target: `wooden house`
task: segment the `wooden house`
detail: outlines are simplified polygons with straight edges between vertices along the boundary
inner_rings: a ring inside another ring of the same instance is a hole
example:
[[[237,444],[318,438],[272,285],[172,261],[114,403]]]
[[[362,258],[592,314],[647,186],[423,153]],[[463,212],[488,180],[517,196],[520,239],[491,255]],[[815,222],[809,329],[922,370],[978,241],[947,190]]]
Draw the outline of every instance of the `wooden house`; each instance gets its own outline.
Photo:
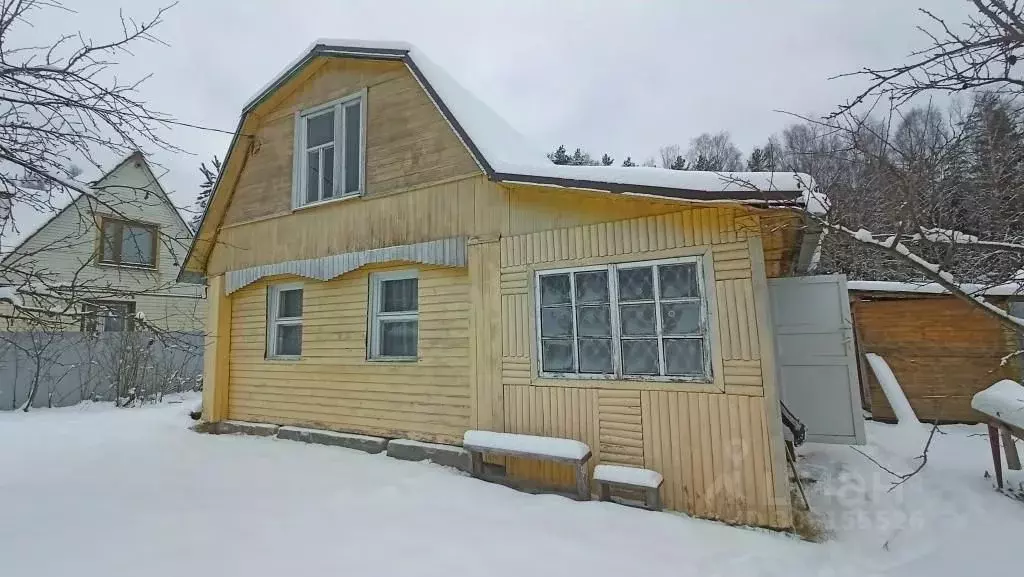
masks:
[[[889,365],[920,420],[928,421],[976,423],[984,417],[971,408],[971,397],[1002,379],[1024,380],[1024,363],[1011,353],[1024,348],[1024,334],[1015,334],[987,314],[949,294],[937,285],[870,281],[851,281],[848,285],[859,356],[872,352],[882,357]],[[875,420],[894,421],[895,416],[872,371],[864,367],[860,372],[864,406]],[[1024,293],[1017,284],[973,289],[984,293],[986,300],[1024,318]]]
[[[595,462],[642,466],[664,473],[663,499],[667,507],[705,517],[775,527],[790,527],[789,497],[766,283],[810,256],[798,212],[784,209],[806,203],[806,177],[790,174],[710,174],[646,168],[555,166],[421,52],[406,44],[324,40],[315,43],[245,106],[219,180],[183,269],[183,278],[206,278],[209,298],[204,396],[204,418],[288,424],[457,445],[468,428],[575,438],[590,445]],[[560,485],[572,482],[571,469],[507,459],[506,474]]]

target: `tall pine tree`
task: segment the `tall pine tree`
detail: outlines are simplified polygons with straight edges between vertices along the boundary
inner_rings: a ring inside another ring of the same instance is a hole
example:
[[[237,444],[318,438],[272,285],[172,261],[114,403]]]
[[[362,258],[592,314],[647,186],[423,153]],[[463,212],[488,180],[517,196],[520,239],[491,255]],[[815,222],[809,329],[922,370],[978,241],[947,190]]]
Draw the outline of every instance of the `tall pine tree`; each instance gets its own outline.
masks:
[[[627,158],[623,161],[622,166],[625,167],[636,167],[636,162],[632,161],[631,157],[627,156]]]
[[[604,166],[609,166],[613,164],[614,160],[611,156],[606,153],[602,155],[601,164]]]
[[[550,161],[557,165],[567,165],[571,163],[572,158],[567,153],[564,145],[559,145],[555,150],[547,155]]]
[[[677,155],[675,160],[673,162],[669,167],[670,169],[675,170],[686,170],[686,161],[681,155]]]
[[[191,226],[194,231],[197,231],[221,169],[221,162],[215,155],[209,168],[205,163],[201,163],[200,170],[204,180],[200,187],[200,191],[197,197],[195,212],[191,221]]]

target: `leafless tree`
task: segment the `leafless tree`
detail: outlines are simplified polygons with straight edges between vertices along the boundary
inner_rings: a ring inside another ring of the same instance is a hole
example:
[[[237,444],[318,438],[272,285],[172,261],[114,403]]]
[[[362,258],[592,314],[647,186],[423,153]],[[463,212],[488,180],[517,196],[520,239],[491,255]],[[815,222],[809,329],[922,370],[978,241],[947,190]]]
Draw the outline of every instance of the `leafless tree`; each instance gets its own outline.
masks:
[[[975,8],[965,22],[959,24],[953,23],[925,8],[918,9],[928,22],[917,28],[930,40],[927,47],[913,52],[908,62],[887,68],[867,68],[844,75],[869,79],[867,87],[840,107],[834,116],[848,112],[880,95],[888,96],[897,104],[902,104],[923,93],[943,92],[956,94],[971,90],[1004,91],[1017,95],[1024,90],[1024,77],[1017,66],[1019,58],[1024,54],[1024,5],[1018,0],[967,0]]]
[[[726,172],[743,170],[742,154],[733,142],[728,132],[723,131],[715,134],[704,133],[691,140],[686,155],[687,164],[690,170]]]
[[[659,149],[660,167],[668,169],[672,167],[678,157],[681,156],[681,152],[680,145],[675,144],[660,147]]]

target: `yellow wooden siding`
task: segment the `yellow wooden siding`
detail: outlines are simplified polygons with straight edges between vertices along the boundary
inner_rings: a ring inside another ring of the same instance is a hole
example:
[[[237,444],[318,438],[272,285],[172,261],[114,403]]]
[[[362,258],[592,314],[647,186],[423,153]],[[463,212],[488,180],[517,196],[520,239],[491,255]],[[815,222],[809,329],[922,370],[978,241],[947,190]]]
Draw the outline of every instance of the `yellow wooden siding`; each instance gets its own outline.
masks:
[[[789,526],[785,491],[785,471],[777,471],[768,408],[778,411],[765,396],[763,371],[775,369],[762,365],[763,332],[759,326],[759,308],[768,305],[756,292],[755,265],[762,256],[757,217],[728,207],[692,208],[677,206],[674,212],[506,236],[501,239],[502,380],[505,390],[506,429],[511,431],[566,436],[587,442],[594,452],[594,461],[648,467],[665,475],[663,494],[667,507],[727,521],[773,526]],[[712,353],[716,382],[709,384],[573,379],[544,379],[536,377],[533,277],[537,270],[615,262],[639,261],[700,253],[711,260],[704,267],[711,272],[705,287],[712,310]],[[510,461],[508,473],[516,478],[568,487],[572,480],[569,468]]]
[[[600,440],[598,436],[598,396],[596,390],[521,386],[504,386],[505,426],[506,432],[577,439],[591,446],[592,456],[588,474],[592,474],[593,466],[600,461]],[[570,466],[534,460],[507,458],[507,474],[515,478],[526,479],[548,486],[567,488],[574,486],[574,469]]]
[[[409,265],[369,266],[327,282],[311,281],[292,277],[260,282],[241,289],[232,295],[229,404],[229,418],[283,424],[297,424],[439,442],[460,442],[462,433],[470,427],[470,407],[469,277],[465,269]],[[372,271],[419,268],[419,360],[415,362],[382,362],[366,360],[368,277]],[[282,280],[300,280],[304,283],[302,360],[295,361],[268,360],[264,358],[266,328],[267,286]]]
[[[224,225],[290,212],[295,113],[367,89],[366,164],[366,191],[369,196],[481,172],[478,166],[424,91],[403,63],[365,60],[321,59],[311,66],[310,72],[281,88],[278,93],[285,96],[257,109],[253,114],[259,120],[255,135],[258,142],[239,177],[233,199],[225,214]]]
[[[661,472],[666,479],[661,492],[668,508],[689,511],[697,515],[732,522],[776,526],[782,524],[774,497],[773,479],[776,474],[785,475],[785,471],[773,472],[763,398],[738,395],[658,391],[640,392],[646,467]]]
[[[280,217],[223,228],[209,262],[208,275],[263,264],[320,257],[354,251],[414,243],[462,235],[497,234],[501,228],[503,200],[499,186],[480,176],[444,183],[386,196],[348,199],[316,207],[297,210]]]

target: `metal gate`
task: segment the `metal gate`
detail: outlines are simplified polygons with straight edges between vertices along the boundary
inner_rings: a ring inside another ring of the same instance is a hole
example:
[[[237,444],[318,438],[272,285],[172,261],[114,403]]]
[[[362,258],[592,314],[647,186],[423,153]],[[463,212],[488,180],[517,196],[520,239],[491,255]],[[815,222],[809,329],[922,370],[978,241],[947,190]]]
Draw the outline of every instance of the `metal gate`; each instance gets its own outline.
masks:
[[[864,444],[864,421],[861,407],[854,337],[845,275],[826,275],[770,279],[768,283],[775,340],[778,379],[783,402],[807,426],[807,441],[848,444]]]

